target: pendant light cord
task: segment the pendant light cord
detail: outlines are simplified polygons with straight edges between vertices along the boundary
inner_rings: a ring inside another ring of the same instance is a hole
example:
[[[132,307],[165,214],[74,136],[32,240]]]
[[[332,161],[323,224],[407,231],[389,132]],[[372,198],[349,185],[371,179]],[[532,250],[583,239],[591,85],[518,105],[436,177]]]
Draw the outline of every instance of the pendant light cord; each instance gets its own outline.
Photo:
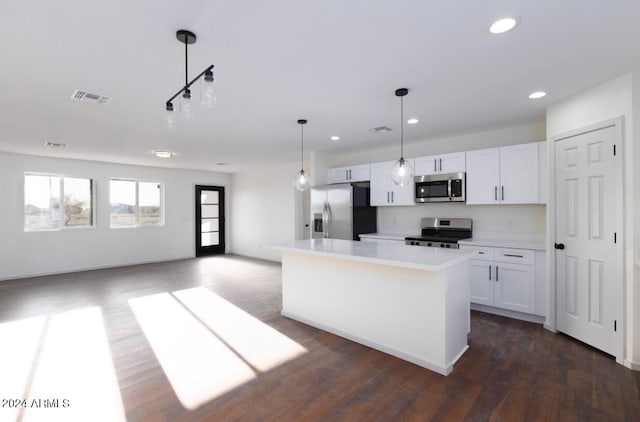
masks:
[[[401,111],[400,115],[401,119],[401,159],[403,159],[403,126],[404,128],[403,122],[404,124],[403,115],[403,96],[401,96]]]
[[[185,39],[184,45],[185,43],[185,90],[188,89],[188,44],[187,40]]]
[[[303,171],[303,158],[304,140],[304,124],[299,125],[301,126],[301,171]]]

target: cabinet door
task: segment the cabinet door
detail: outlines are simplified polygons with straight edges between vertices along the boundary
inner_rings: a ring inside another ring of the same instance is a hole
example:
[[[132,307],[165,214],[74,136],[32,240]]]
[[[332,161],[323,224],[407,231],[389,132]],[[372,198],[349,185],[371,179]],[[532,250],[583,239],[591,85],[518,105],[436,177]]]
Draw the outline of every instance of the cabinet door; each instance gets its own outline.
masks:
[[[466,154],[463,152],[456,153],[444,154],[438,157],[438,169],[440,173],[451,173],[466,172]]]
[[[390,185],[392,182],[390,178],[389,171],[392,168],[393,162],[379,162],[370,164],[370,201],[372,206],[385,206],[390,204]]]
[[[495,263],[495,270],[496,277],[495,284],[495,306],[506,309],[528,313],[535,313],[535,266],[504,263]]]
[[[348,168],[349,181],[370,181],[370,168],[369,164],[362,165],[352,166]]]
[[[423,156],[421,157],[415,157],[415,176],[432,175],[438,173],[438,156]]]
[[[500,153],[499,148],[487,149],[466,152],[466,200],[467,204],[495,204],[499,203],[498,189],[500,184]]]
[[[396,186],[393,182],[390,175],[390,171],[393,167],[395,161],[374,163],[370,164],[370,184],[371,196],[370,198],[372,206],[402,206],[415,205],[414,196],[415,186],[413,182],[404,187]],[[414,164],[413,159],[405,159],[412,167]]]
[[[449,173],[466,172],[466,157],[465,152],[460,152],[458,153],[454,153],[430,156],[424,156],[415,158],[415,175],[417,176],[438,174],[445,173]]]
[[[348,171],[348,167],[342,167],[338,168],[330,168],[328,171],[328,184],[343,183],[347,182]]]
[[[494,306],[494,282],[495,278],[494,269],[491,261],[474,260],[470,260],[470,302],[473,303],[486,305],[490,306]]]
[[[539,203],[539,162],[538,158],[539,152],[539,146],[537,142],[510,146],[500,148],[500,178],[501,182],[500,195],[501,203],[506,204],[516,204]]]
[[[415,185],[412,183],[409,185],[401,187],[396,185],[391,181],[392,188],[390,189],[391,193],[391,203],[388,205],[399,206],[415,206],[414,194],[415,190]]]

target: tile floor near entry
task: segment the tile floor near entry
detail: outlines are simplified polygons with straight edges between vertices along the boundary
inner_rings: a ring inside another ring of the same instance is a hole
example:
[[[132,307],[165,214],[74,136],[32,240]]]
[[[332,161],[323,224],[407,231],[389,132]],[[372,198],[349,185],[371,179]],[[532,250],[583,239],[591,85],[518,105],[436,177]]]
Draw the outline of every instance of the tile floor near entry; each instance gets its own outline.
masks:
[[[542,420],[635,420],[640,414],[640,374],[616,364],[613,358],[565,336],[546,331],[539,325],[473,312],[469,349],[447,378],[404,361],[280,316],[280,265],[229,255],[0,282],[0,420],[129,421],[274,420],[457,420],[461,419]]]

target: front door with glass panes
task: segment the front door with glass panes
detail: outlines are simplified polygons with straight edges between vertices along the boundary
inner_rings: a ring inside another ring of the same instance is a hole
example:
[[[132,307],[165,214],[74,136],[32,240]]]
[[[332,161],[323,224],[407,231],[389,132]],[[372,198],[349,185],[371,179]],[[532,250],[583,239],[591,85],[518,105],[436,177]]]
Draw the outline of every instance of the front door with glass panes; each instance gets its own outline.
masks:
[[[224,218],[224,187],[196,185],[196,190],[195,194],[196,200],[196,256],[201,256],[225,253]]]

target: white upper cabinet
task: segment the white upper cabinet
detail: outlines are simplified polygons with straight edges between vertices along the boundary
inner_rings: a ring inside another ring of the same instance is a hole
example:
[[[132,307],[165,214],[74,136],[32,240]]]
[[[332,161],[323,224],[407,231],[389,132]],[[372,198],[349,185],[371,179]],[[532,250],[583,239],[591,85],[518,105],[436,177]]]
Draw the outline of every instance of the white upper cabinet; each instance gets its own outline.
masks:
[[[466,153],[466,172],[467,204],[527,204],[539,202],[539,145],[537,142],[504,147],[470,151]]]
[[[514,204],[539,203],[539,169],[538,164],[539,148],[539,144],[537,143],[531,143],[500,148],[500,160],[501,202],[504,204]]]
[[[370,163],[370,187],[371,195],[370,200],[372,206],[400,206],[415,205],[414,196],[415,186],[413,182],[406,186],[402,187],[395,185],[390,176],[390,171],[394,165],[394,161]],[[413,166],[413,159],[404,159]]]
[[[328,169],[328,184],[353,182],[366,181],[370,181],[370,167],[368,163],[363,165],[358,165]]]
[[[465,152],[459,152],[457,153],[453,153],[430,156],[419,157],[415,158],[415,175],[417,176],[438,174],[447,173],[451,173],[466,172],[466,161]]]
[[[500,157],[499,148],[492,148],[482,150],[470,151],[466,153],[467,166],[466,183],[466,204],[488,204],[499,203],[498,189],[500,182]]]

